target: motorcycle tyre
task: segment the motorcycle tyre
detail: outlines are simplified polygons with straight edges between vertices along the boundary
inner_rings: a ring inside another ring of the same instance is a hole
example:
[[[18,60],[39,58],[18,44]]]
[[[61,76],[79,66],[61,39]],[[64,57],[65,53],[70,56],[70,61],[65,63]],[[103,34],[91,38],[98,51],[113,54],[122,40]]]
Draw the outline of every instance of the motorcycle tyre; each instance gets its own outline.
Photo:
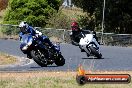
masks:
[[[47,63],[42,62],[40,58],[36,57],[38,55],[35,55],[35,52],[37,51],[33,50],[31,51],[31,55],[33,59],[36,63],[42,67],[47,67]],[[40,55],[39,57],[41,57]]]
[[[58,66],[63,66],[65,64],[65,60],[63,56],[62,57],[61,53],[55,61],[55,64]]]
[[[93,54],[99,59],[103,58],[102,57],[102,54],[100,53],[99,55],[99,52],[92,46],[90,46],[90,49],[92,53]]]

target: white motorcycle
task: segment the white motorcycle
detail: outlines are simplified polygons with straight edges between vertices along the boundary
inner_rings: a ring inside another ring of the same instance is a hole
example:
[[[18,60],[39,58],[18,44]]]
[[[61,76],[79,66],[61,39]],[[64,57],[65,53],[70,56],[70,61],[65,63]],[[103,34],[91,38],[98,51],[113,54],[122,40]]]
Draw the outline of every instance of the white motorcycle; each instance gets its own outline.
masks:
[[[99,44],[96,40],[93,33],[90,31],[88,32],[81,32],[82,38],[80,40],[79,44],[79,48],[85,52],[86,52],[87,56],[89,57],[90,56],[94,56],[98,58],[102,58],[102,54],[100,52],[99,48]]]

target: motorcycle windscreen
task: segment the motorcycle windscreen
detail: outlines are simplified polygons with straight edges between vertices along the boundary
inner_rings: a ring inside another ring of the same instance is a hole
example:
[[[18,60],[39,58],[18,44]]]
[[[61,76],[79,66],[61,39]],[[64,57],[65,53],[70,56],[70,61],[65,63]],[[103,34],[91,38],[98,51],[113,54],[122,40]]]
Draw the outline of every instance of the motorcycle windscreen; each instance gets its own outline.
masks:
[[[93,39],[93,35],[91,34],[87,34],[86,33],[85,38],[81,38],[79,44],[82,45],[86,45],[90,43],[90,41],[91,43]]]
[[[32,36],[33,35],[25,34],[22,36],[21,43],[29,44],[27,43],[32,42],[33,39]]]

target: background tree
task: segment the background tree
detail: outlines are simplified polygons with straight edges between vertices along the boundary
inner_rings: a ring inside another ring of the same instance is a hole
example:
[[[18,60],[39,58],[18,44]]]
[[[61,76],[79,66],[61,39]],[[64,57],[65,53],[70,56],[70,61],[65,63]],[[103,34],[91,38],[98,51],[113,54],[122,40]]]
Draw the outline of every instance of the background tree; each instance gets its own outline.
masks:
[[[132,29],[131,31],[132,27],[132,1],[130,0],[107,0],[106,7],[105,20],[106,30],[111,32],[120,33],[132,33]]]
[[[107,32],[124,33],[132,33],[132,6],[132,1],[130,0],[106,0],[105,17],[105,30],[103,31]],[[73,3],[78,7],[82,8],[83,10],[84,11],[90,14],[90,16],[89,17],[93,15],[95,16],[95,18],[94,22],[95,26],[94,28],[100,28],[100,26],[102,21],[102,17],[103,1],[105,0],[72,0]]]
[[[99,23],[95,18],[95,14],[96,16],[95,12],[99,13],[100,9],[99,11],[99,8],[96,7],[100,7],[98,5],[102,3],[98,1],[101,1],[99,0],[72,0],[72,3],[76,6],[82,8],[84,12],[87,12],[87,16],[81,16],[81,19],[79,16],[79,20],[78,20],[80,24],[82,27],[86,26],[92,30],[94,30],[96,26],[99,26],[96,24],[100,24]]]
[[[8,9],[4,18],[4,23],[14,24],[18,24],[19,22],[24,20],[31,24],[33,26],[38,26],[43,27],[47,24],[46,21],[50,15],[51,15],[55,12],[59,10],[59,5],[60,7],[61,0],[9,0],[9,2]]]
[[[9,0],[0,0],[0,11],[6,8],[8,4],[7,5],[8,1]]]

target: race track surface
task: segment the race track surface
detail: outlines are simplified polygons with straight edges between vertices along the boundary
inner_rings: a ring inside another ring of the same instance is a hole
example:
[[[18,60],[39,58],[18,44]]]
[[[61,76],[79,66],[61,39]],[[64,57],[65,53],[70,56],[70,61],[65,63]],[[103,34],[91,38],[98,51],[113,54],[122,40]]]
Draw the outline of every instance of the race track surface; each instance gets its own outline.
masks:
[[[26,60],[25,65],[8,66],[4,67],[0,67],[0,71],[32,71],[36,70],[38,71],[42,70],[51,71],[76,71],[78,66],[81,64],[85,70],[90,70],[94,71],[96,70],[101,71],[105,70],[106,71],[123,70],[124,71],[128,70],[132,70],[132,48],[128,47],[124,47],[110,46],[101,46],[100,49],[103,56],[103,58],[102,59],[98,59],[93,57],[87,57],[85,53],[80,51],[80,49],[76,46],[74,46],[70,44],[61,44],[61,51],[63,55],[66,60],[66,64],[64,66],[60,66],[58,67],[54,64],[47,67],[42,67],[38,66],[35,62],[30,60]],[[12,55],[23,57],[26,57],[26,55],[25,55],[21,52],[19,48],[20,42],[15,40],[0,40],[0,52],[4,52],[9,54]]]

